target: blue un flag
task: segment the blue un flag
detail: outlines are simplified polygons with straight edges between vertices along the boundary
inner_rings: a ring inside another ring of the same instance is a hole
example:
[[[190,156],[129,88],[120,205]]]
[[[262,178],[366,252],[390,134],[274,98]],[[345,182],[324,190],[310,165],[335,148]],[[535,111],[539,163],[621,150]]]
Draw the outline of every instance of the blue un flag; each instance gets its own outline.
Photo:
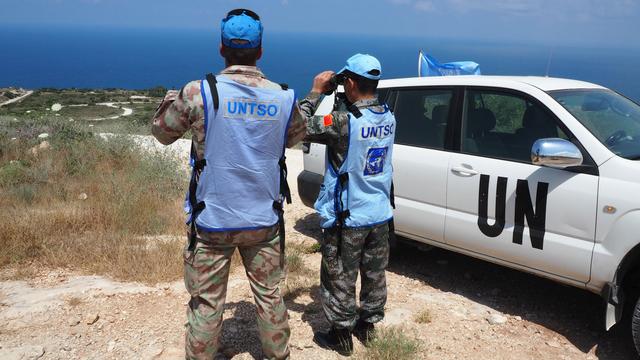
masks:
[[[470,61],[461,61],[441,64],[434,58],[420,51],[419,56],[419,77],[438,76],[465,75],[481,75],[480,65],[478,63]]]

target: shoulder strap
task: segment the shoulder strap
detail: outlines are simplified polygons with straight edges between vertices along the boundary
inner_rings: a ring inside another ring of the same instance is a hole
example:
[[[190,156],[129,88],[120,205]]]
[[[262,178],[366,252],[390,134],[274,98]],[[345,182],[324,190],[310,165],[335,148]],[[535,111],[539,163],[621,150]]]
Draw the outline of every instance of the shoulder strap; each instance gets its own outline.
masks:
[[[395,201],[394,184],[392,180],[390,191],[390,203],[393,209],[396,209]]]
[[[217,88],[216,86],[217,82],[216,77],[211,73],[210,73],[206,75],[206,79],[209,85],[215,111],[216,110],[218,110],[219,106],[219,98]]]
[[[362,114],[358,107],[353,104],[351,104],[348,108],[348,110],[351,114],[357,118],[359,118],[363,115]]]

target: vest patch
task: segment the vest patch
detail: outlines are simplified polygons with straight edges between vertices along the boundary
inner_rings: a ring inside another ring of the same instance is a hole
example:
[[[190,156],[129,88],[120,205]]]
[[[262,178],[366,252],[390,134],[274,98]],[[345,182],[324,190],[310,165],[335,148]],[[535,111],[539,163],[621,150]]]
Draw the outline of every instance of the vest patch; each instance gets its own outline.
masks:
[[[388,149],[387,146],[383,148],[373,148],[369,149],[365,165],[364,174],[366,176],[376,175],[382,173],[384,170],[384,164]]]
[[[360,128],[359,135],[359,140],[366,140],[372,138],[383,139],[390,136],[394,134],[394,124],[386,124],[388,125],[370,126],[364,126]]]
[[[223,116],[227,118],[244,118],[261,120],[274,121],[278,120],[281,109],[281,104],[276,102],[262,101],[245,98],[225,98],[223,101]]]
[[[327,114],[329,115],[324,116],[323,120],[325,128],[326,127],[328,127],[332,125],[333,123],[333,116],[331,114]]]

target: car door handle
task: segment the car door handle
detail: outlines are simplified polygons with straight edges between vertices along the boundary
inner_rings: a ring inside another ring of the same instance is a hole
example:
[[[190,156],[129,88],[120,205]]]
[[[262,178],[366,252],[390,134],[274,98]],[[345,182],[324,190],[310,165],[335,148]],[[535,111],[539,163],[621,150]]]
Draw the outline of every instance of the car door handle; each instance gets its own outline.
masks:
[[[451,170],[453,173],[462,176],[467,176],[469,177],[474,176],[479,174],[478,172],[470,168],[464,167],[453,167]]]

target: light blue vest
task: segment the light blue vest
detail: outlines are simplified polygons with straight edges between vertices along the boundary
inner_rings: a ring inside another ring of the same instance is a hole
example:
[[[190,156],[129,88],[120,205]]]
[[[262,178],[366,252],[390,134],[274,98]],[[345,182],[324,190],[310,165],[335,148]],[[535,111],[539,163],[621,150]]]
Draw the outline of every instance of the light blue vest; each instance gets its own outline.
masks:
[[[357,118],[349,113],[349,143],[347,155],[340,169],[335,169],[327,155],[324,180],[319,196],[315,204],[315,208],[320,215],[322,228],[330,228],[336,226],[337,214],[343,211],[349,211],[349,216],[345,221],[344,226],[349,228],[360,227],[369,227],[387,222],[392,219],[393,213],[389,198],[393,174],[392,157],[396,125],[395,118],[385,105],[385,113],[376,113],[369,109],[363,110],[361,117]],[[341,188],[340,174],[348,173],[348,179],[346,189]]]
[[[287,129],[295,100],[294,90],[275,90],[245,86],[222,76],[218,76],[216,86],[219,96],[219,109],[215,111],[209,85],[205,79],[201,84],[201,91],[205,106],[205,149],[204,156],[206,164],[197,185],[196,196],[198,202],[204,202],[206,206],[196,219],[196,226],[201,231],[210,232],[251,230],[274,226],[279,220],[278,214],[273,207],[274,202],[282,202],[280,194],[280,172],[279,161],[284,155]],[[187,193],[186,210],[190,220],[191,209]]]

